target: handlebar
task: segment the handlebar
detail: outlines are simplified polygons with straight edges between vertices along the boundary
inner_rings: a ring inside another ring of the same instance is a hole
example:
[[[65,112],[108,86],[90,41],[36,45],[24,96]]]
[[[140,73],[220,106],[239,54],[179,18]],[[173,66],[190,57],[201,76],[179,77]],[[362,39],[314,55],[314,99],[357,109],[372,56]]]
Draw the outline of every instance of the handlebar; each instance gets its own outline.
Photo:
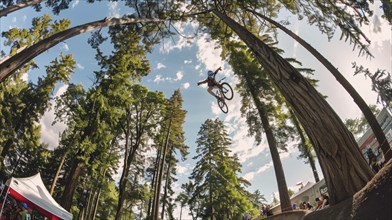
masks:
[[[224,77],[218,81],[219,83],[227,77]]]

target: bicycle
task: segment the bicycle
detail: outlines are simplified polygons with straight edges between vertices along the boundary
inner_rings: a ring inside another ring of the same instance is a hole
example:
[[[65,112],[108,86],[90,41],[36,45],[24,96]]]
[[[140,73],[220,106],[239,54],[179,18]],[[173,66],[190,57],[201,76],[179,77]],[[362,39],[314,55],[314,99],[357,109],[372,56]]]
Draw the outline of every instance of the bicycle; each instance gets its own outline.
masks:
[[[218,81],[219,86],[218,84],[220,90],[222,91],[223,97],[221,97],[221,93],[218,91],[216,91],[217,98],[218,97],[219,97],[217,100],[219,108],[221,109],[223,113],[227,113],[228,111],[228,107],[226,103],[225,104],[224,99],[229,100],[231,100],[233,97],[233,90],[231,86],[226,82],[224,82],[220,83],[227,77],[224,77]]]

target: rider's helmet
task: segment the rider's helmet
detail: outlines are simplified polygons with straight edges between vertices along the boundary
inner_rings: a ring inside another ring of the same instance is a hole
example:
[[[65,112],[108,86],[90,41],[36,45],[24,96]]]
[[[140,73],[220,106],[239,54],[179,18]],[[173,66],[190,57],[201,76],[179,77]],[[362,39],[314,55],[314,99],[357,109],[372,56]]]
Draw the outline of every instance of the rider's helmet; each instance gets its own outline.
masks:
[[[207,72],[208,77],[212,77],[214,74],[214,72],[210,70]]]

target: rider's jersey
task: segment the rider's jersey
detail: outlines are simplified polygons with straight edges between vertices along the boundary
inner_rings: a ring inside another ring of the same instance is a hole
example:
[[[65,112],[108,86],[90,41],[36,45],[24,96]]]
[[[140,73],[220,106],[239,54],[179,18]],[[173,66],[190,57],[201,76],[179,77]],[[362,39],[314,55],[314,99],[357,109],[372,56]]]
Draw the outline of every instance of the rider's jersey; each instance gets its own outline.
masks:
[[[207,77],[207,82],[208,86],[215,86],[216,84],[215,77],[211,76],[213,77],[208,76],[210,77]]]
[[[208,76],[207,80],[208,86],[211,86],[209,87],[214,86],[216,85],[215,76],[216,75],[212,76]]]

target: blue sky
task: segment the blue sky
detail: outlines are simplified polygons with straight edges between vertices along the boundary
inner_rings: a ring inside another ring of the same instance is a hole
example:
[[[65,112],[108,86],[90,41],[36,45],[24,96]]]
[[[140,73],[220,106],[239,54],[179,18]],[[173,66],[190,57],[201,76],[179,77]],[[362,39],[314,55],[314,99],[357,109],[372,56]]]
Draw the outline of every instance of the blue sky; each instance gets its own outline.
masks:
[[[227,102],[229,107],[229,114],[224,114],[219,110],[214,98],[209,95],[204,86],[197,87],[196,83],[206,77],[206,71],[210,69],[214,70],[220,66],[224,69],[217,77],[223,76],[227,77],[227,81],[234,87],[236,79],[227,63],[220,59],[220,50],[214,42],[208,41],[208,35],[199,35],[199,37],[191,40],[176,37],[172,39],[166,39],[163,44],[157,46],[149,57],[152,70],[149,76],[143,79],[142,83],[151,89],[164,91],[167,97],[171,96],[175,89],[180,88],[184,99],[183,108],[188,111],[184,127],[186,134],[186,143],[190,148],[190,154],[187,161],[180,163],[178,172],[179,182],[175,184],[175,189],[179,190],[181,184],[185,182],[195,163],[191,159],[195,154],[197,134],[202,123],[208,118],[214,118],[218,117],[225,122],[233,142],[231,150],[239,155],[243,167],[241,175],[252,183],[248,190],[252,192],[258,188],[271,202],[273,193],[277,192],[277,185],[265,137],[260,145],[256,146],[253,138],[247,136],[247,127],[244,119],[240,117],[240,99],[236,93],[233,100]],[[358,50],[352,50],[352,45],[339,40],[340,35],[338,31],[335,37],[329,41],[325,35],[321,35],[316,27],[311,27],[303,20],[299,22],[296,17],[282,13],[278,20],[290,20],[291,24],[289,28],[306,40],[338,68],[363,97],[368,104],[375,104],[377,95],[371,91],[370,80],[366,80],[364,76],[353,76],[352,62],[357,62],[374,71],[378,68],[391,72],[391,29],[383,19],[373,19],[369,26],[362,28],[372,42],[370,49],[375,58],[358,57]],[[342,119],[360,117],[360,112],[348,95],[325,68],[305,50],[283,33],[278,33],[279,47],[285,50],[284,57],[295,57],[306,67],[315,69],[315,78],[320,80],[318,90],[323,94],[328,96],[327,101]],[[98,69],[94,57],[95,51],[86,43],[90,34],[86,33],[72,38],[43,53],[35,59],[41,69],[32,71],[24,78],[34,80],[45,70],[44,66],[60,54],[60,52],[73,54],[77,64],[76,72],[72,76],[72,83],[82,83],[86,87],[91,85],[93,78],[93,71]],[[71,20],[71,27],[88,22],[101,19],[107,16],[117,17],[130,11],[118,3],[101,2],[91,5],[82,1],[74,0],[70,9],[61,12],[59,16],[53,16],[54,21],[65,17]],[[280,154],[286,178],[287,185],[295,191],[297,182],[314,181],[310,167],[301,160],[297,160],[298,152],[295,148],[289,146],[289,152]],[[1,30],[5,31],[12,27],[30,27],[32,16],[39,16],[46,12],[51,14],[50,10],[44,8],[42,12],[38,13],[29,8],[12,14],[0,20]],[[49,110],[41,120],[42,130],[42,141],[48,143],[52,148],[57,146],[59,133],[66,127],[61,124],[51,125],[54,118],[53,111]],[[177,29],[189,36],[198,24],[176,24]],[[67,85],[59,85],[54,95],[58,95],[65,91]],[[380,8],[374,7],[375,15],[380,14]],[[323,176],[321,170],[318,166],[319,175]],[[1,42],[1,48],[8,52]]]

